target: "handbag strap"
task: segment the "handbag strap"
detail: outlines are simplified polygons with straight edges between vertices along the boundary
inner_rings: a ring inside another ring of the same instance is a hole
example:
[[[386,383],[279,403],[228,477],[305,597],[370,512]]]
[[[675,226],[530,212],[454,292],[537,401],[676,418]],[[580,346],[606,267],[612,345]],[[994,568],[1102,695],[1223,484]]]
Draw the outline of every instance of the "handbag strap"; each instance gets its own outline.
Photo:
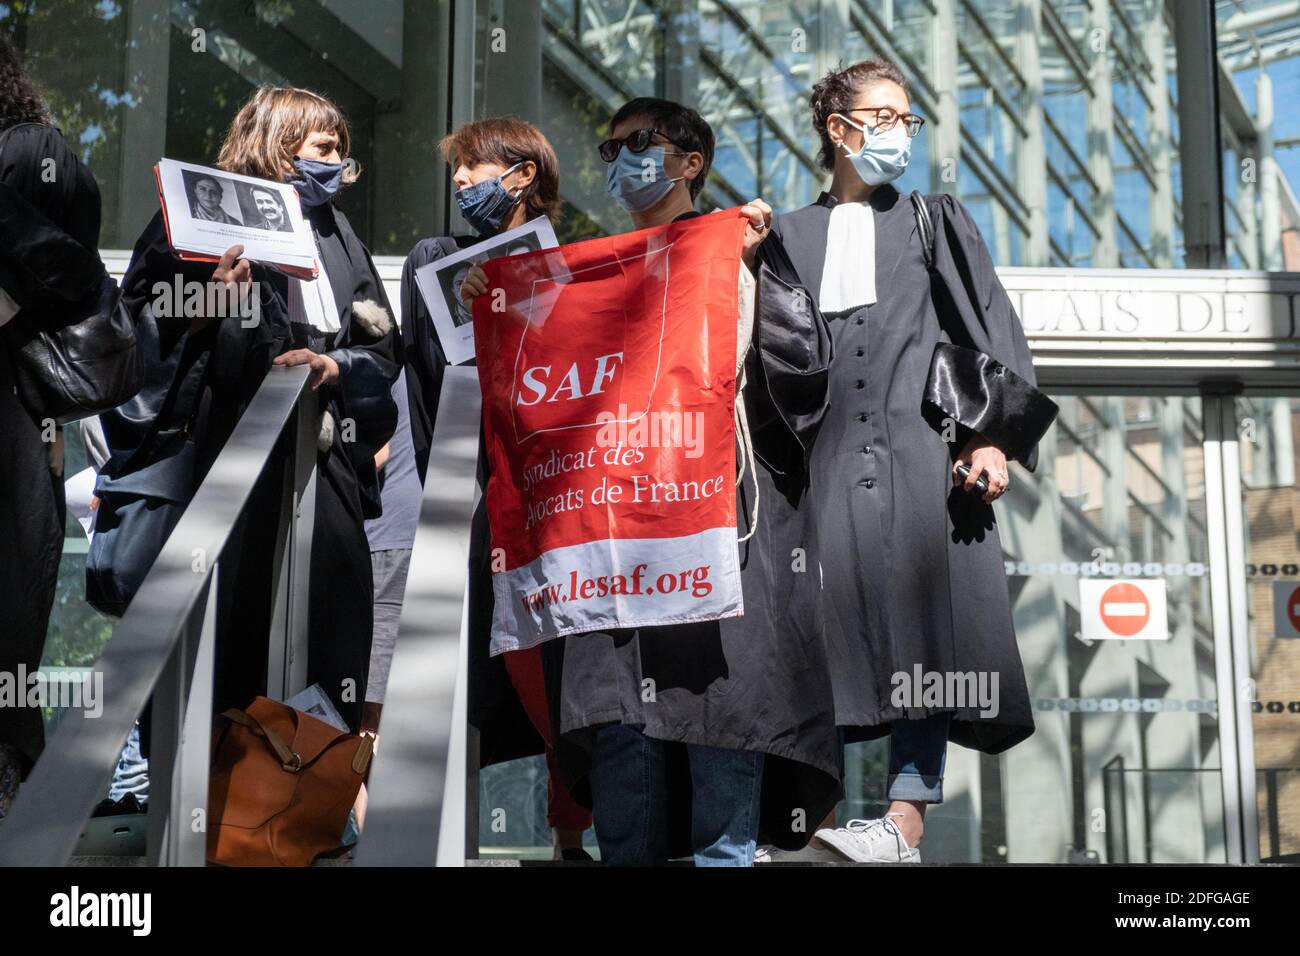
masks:
[[[286,771],[296,773],[304,769],[301,756],[284,743],[280,737],[247,712],[233,708],[222,712],[220,716],[248,728],[268,741]],[[364,775],[368,769],[373,753],[374,737],[367,735],[361,735],[360,744],[352,762],[352,770],[360,775]]]
[[[248,728],[268,741],[285,770],[291,772],[299,772],[302,768],[302,758],[283,742],[278,735],[268,729],[254,717],[239,709],[227,709],[220,716]]]
[[[910,193],[910,199],[913,204],[918,232],[921,238],[922,250],[927,271],[933,272],[935,259],[934,246],[935,239],[933,225],[927,202],[923,194],[919,190],[915,190]]]

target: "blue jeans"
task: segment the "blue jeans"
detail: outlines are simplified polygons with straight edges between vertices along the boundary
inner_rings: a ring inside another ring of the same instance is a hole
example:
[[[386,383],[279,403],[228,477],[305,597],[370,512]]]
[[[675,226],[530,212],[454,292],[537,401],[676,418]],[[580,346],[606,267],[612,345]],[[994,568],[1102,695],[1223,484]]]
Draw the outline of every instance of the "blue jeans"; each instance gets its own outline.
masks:
[[[140,746],[139,723],[137,722],[129,733],[124,747],[120,755],[111,780],[108,798],[115,801],[121,801],[129,793],[134,793],[140,803],[148,803],[149,767],[148,760],[141,755]]]
[[[598,729],[590,776],[594,827],[603,862],[616,866],[652,865],[667,860],[666,810],[667,796],[664,743],[626,725],[612,725]],[[692,839],[695,866],[752,866],[758,835],[763,754],[759,753],[692,744],[687,746],[692,782]]]
[[[951,714],[943,713],[915,720],[896,720],[891,723],[889,773],[886,793],[890,800],[909,800],[936,803],[942,803],[942,784],[946,760],[946,746]]]

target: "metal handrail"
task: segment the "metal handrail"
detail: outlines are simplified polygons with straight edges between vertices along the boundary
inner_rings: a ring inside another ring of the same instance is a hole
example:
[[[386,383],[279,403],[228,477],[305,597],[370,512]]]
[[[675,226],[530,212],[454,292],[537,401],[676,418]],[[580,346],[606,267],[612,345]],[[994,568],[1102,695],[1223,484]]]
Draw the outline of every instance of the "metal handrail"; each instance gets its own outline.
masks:
[[[0,828],[0,865],[63,865],[73,851],[91,810],[103,798],[126,736],[152,697],[151,791],[147,847],[150,864],[203,865],[204,857],[217,582],[221,556],[259,481],[281,480],[284,496],[277,547],[275,606],[270,637],[272,688],[277,691],[292,690],[305,673],[306,619],[303,606],[307,593],[310,535],[297,533],[312,528],[318,403],[315,393],[305,387],[309,369],[271,369],[200,486],[95,665],[106,691],[101,714],[94,719],[78,708],[62,719]],[[297,438],[282,476],[267,471],[280,438],[291,427]]]
[[[481,400],[476,368],[452,367],[445,371],[396,646],[384,701],[365,824],[355,855],[356,865],[462,866],[467,856],[477,856],[477,741],[467,723],[467,676],[468,656],[466,583],[471,521],[477,498],[477,470]]]

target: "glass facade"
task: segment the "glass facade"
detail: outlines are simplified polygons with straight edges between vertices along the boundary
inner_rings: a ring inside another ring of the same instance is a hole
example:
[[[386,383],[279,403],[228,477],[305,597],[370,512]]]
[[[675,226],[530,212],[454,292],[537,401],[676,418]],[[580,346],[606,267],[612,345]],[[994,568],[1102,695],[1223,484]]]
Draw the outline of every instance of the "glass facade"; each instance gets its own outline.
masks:
[[[510,113],[539,123],[560,156],[564,210],[556,231],[564,242],[625,229],[625,215],[604,192],[604,169],[594,150],[614,109],[633,95],[661,95],[696,106],[716,131],[717,154],[701,205],[721,209],[761,195],[779,212],[808,204],[826,184],[808,108],[809,87],[835,64],[886,55],[908,75],[913,110],[928,118],[899,189],[953,192],[969,207],[999,266],[1171,268],[1186,266],[1177,54],[1171,6],[1159,0],[789,0],[365,0],[0,0],[0,28],[16,38],[66,134],[98,177],[104,198],[103,250],[127,251],[158,206],[151,168],[160,156],[210,164],[233,113],[259,83],[302,85],[330,95],[347,111],[363,175],[342,201],[351,222],[388,270],[423,236],[461,229],[435,144],[446,131],[467,120]],[[1017,470],[1018,491],[999,504],[1006,570],[1039,731],[1012,752],[993,757],[953,748],[944,803],[931,811],[926,839],[928,862],[1212,862],[1226,859],[1213,612],[1202,399],[1151,392],[1136,371],[1131,390],[1056,394],[1063,410],[1033,475]],[[1251,615],[1260,857],[1280,860],[1300,853],[1300,762],[1295,751],[1300,642],[1278,632],[1276,607],[1292,607],[1281,587],[1299,579],[1290,493],[1295,488],[1295,398],[1240,399],[1239,419],[1255,421],[1260,440],[1242,443]],[[1300,180],[1300,117],[1284,108],[1300,95],[1300,60],[1285,55],[1300,32],[1298,13],[1255,25],[1240,19],[1270,6],[1252,1],[1215,3],[1223,78],[1219,115],[1193,118],[1218,127],[1228,267],[1300,270],[1300,215],[1289,181]],[[485,852],[546,854],[545,767],[539,757],[482,772],[480,843]],[[1082,638],[1081,579],[1155,576],[1166,585],[1169,641],[1092,641]],[[112,632],[81,600],[83,536],[72,518],[46,664],[86,666]],[[885,743],[851,747],[842,818],[878,816],[884,807]],[[84,465],[75,433],[69,433],[70,474]],[[501,832],[489,810],[501,806],[512,826]]]
[[[954,192],[971,208],[1000,264],[1159,267],[1182,265],[1177,82],[1172,23],[1165,4],[1151,0],[1003,3],[980,0],[826,0],[549,0],[536,4],[451,0],[251,0],[246,4],[197,0],[8,0],[0,3],[0,27],[15,36],[55,107],[56,117],[100,178],[105,198],[104,248],[128,249],[156,206],[149,167],[158,156],[211,162],[231,115],[257,83],[291,83],[325,91],[346,109],[354,128],[354,153],[368,171],[344,202],[349,216],[376,254],[401,256],[418,237],[452,227],[447,178],[432,150],[441,133],[460,121],[507,112],[540,121],[563,159],[564,238],[588,237],[619,227],[618,210],[606,196],[593,147],[610,112],[632,95],[667,95],[698,107],[717,132],[718,154],[703,202],[725,207],[760,194],[780,211],[812,200],[824,182],[807,108],[808,87],[834,64],[879,54],[895,59],[910,80],[915,110],[929,118],[901,187]],[[1274,103],[1297,90],[1292,60],[1262,67],[1250,60],[1230,17],[1253,4],[1218,4],[1222,48],[1242,74],[1220,116],[1229,264],[1258,268],[1260,242],[1276,234],[1258,223],[1259,132],[1251,122],[1261,73],[1272,76]],[[1269,28],[1281,44],[1297,28],[1294,16]],[[1290,149],[1278,151],[1284,174],[1297,162]]]

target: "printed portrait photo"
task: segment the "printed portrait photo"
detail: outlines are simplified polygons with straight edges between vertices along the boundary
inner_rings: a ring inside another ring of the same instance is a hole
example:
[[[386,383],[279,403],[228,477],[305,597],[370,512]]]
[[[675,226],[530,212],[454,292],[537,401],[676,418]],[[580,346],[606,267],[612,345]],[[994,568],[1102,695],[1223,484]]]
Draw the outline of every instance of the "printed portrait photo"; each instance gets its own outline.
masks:
[[[192,219],[202,222],[213,222],[234,225],[245,225],[239,213],[239,205],[234,182],[226,178],[207,173],[201,173],[190,170],[183,170],[182,175]]]
[[[272,188],[239,182],[237,186],[245,226],[275,232],[292,232],[292,225],[282,197]]]
[[[488,260],[533,252],[542,248],[538,235],[533,232],[513,237],[480,254],[439,271],[438,278],[448,310],[457,327],[472,323],[472,314],[461,301],[459,293],[461,285],[472,267]]]

